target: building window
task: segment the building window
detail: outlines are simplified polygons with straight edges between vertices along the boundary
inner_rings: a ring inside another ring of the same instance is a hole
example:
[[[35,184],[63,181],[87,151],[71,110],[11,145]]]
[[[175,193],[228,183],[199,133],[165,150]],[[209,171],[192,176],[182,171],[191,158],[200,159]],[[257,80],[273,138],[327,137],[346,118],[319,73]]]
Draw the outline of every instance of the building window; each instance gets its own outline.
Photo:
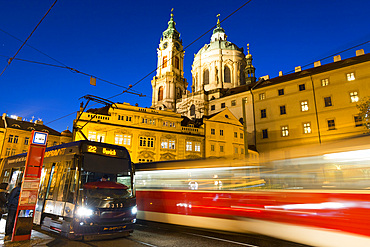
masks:
[[[286,113],[286,106],[284,105],[282,106],[280,106],[280,115],[285,115]]]
[[[243,133],[240,133],[240,139],[243,139]]]
[[[352,73],[347,73],[346,78],[347,76],[347,81],[354,81],[355,79],[355,77],[354,72],[350,72]]]
[[[266,109],[262,109],[261,112],[261,118],[266,118]]]
[[[190,115],[193,116],[195,115],[195,106],[193,103],[190,108]]]
[[[279,88],[278,93],[279,96],[284,95],[284,89],[280,89]]]
[[[207,69],[205,69],[203,73],[203,84],[205,85],[209,84],[209,70]]]
[[[223,130],[220,130],[220,136],[223,136],[224,133]]]
[[[260,93],[259,96],[259,100],[264,100],[266,98],[265,93]]]
[[[282,126],[281,129],[281,133],[282,137],[290,136],[289,135],[289,131],[288,126]]]
[[[129,145],[127,146],[131,145],[131,135],[124,135],[123,138],[123,145]]]
[[[97,136],[97,142],[105,142],[105,134],[98,133]]]
[[[224,82],[227,83],[231,83],[231,72],[229,67],[227,66],[225,66],[224,69]]]
[[[327,120],[328,130],[335,130],[335,123],[334,119],[330,119],[332,120]]]
[[[234,149],[234,153],[237,154],[238,154],[238,148],[236,146]]]
[[[300,84],[299,87],[299,91],[304,91],[305,89],[305,84]]]
[[[168,140],[165,139],[161,141],[161,148],[163,149],[167,149],[168,147]]]
[[[158,90],[158,101],[162,101],[163,99],[163,88],[161,85]]]
[[[28,145],[29,143],[29,137],[25,137],[24,144],[24,145]]]
[[[13,135],[9,135],[8,142],[10,143],[14,142],[13,141],[14,136]]]
[[[267,139],[268,137],[268,130],[266,129],[262,129],[262,137],[263,139]]]
[[[245,149],[241,148],[241,154],[244,154],[244,150]]]
[[[215,145],[211,145],[211,150],[212,152],[215,151]]]
[[[200,152],[201,144],[199,142],[195,142],[197,143],[194,143],[194,151],[199,152]]]
[[[225,108],[225,103],[221,103],[221,108]]]
[[[331,97],[325,97],[324,99],[325,107],[333,106],[332,105]]]
[[[139,146],[144,147],[154,147],[154,138],[152,137],[140,137],[139,140]]]
[[[215,129],[211,129],[211,135],[215,135]]]
[[[161,148],[166,149],[175,149],[175,140],[171,140],[163,139],[161,142]]]
[[[96,132],[90,131],[88,131],[88,140],[92,141],[96,141]]]
[[[224,152],[224,146],[221,145],[220,148],[220,152]]]
[[[123,143],[123,135],[120,135],[116,134],[115,137],[115,144],[122,145]]]
[[[231,106],[236,106],[236,100],[232,100],[231,102]]]
[[[5,156],[10,156],[11,150],[12,149],[8,148],[6,150]]]
[[[18,143],[19,136],[14,136],[13,144],[14,143]]]
[[[179,58],[177,57],[175,57],[174,62],[175,68],[178,69],[180,68],[179,63]]]
[[[238,137],[238,133],[236,132],[234,132],[234,138],[237,138]]]
[[[192,151],[192,142],[188,141],[186,143],[186,151]]]
[[[359,101],[358,92],[356,91],[352,91],[354,92],[350,92],[350,99],[351,103],[358,102]]]
[[[163,57],[162,68],[166,68],[167,66],[167,56],[165,56]]]
[[[215,110],[215,105],[211,105],[211,109],[212,111]]]
[[[14,149],[12,149],[11,152],[11,156],[15,155],[16,154],[16,150]]]
[[[329,79],[327,78],[321,80],[321,85],[324,86],[328,86],[329,84]]]
[[[307,123],[303,123],[303,130],[304,134],[310,134],[312,132],[311,127],[311,125],[308,121]]]
[[[126,121],[131,121],[131,116],[126,116]],[[163,91],[162,94],[163,96]]]
[[[355,127],[358,127],[363,126],[362,118],[361,117],[357,115],[358,116],[354,116]]]
[[[300,101],[301,107],[301,111],[303,112],[304,111],[308,111],[309,107],[308,106],[308,101],[302,101],[301,103]]]

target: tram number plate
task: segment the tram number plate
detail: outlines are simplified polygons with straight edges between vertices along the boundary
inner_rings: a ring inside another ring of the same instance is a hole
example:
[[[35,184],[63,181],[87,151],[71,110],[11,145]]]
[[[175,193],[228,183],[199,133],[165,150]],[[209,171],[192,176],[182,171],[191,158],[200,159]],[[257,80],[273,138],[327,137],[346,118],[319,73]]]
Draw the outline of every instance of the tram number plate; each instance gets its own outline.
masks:
[[[118,226],[114,227],[104,227],[103,229],[104,231],[108,231],[121,230],[126,228],[126,226]]]

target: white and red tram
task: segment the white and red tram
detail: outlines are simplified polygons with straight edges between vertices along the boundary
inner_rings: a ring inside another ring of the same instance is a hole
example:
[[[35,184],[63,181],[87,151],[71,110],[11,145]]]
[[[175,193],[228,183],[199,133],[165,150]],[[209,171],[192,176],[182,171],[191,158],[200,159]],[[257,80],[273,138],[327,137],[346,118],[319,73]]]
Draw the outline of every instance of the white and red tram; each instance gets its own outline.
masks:
[[[155,162],[136,165],[136,174],[138,218],[146,220],[225,231],[256,233],[315,246],[370,246],[370,166],[370,150],[360,153],[351,153],[352,158],[344,159],[342,154],[281,161],[272,164],[273,168],[269,169],[256,165],[237,164],[222,160],[216,161],[189,161]]]

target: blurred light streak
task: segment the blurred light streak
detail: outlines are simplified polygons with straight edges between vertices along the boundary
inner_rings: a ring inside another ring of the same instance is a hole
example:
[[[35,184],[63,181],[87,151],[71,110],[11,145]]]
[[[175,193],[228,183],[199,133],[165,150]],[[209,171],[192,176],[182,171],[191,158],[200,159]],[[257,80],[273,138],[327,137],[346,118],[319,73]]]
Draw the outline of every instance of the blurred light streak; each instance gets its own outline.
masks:
[[[364,150],[358,150],[354,151],[342,152],[336,153],[324,154],[324,159],[329,160],[337,160],[335,161],[340,162],[355,161],[366,160],[370,159],[370,149],[366,149]]]

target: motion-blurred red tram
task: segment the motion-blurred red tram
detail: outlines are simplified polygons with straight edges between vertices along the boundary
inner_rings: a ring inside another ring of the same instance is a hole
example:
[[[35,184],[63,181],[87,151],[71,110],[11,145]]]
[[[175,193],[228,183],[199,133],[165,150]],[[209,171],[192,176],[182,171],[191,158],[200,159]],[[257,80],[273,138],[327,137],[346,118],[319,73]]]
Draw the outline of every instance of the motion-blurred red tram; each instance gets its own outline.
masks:
[[[222,160],[200,160],[144,163],[136,165],[136,174],[138,219],[225,231],[256,233],[315,246],[370,246],[370,149],[348,152],[336,153],[319,156],[278,161],[263,165]]]

